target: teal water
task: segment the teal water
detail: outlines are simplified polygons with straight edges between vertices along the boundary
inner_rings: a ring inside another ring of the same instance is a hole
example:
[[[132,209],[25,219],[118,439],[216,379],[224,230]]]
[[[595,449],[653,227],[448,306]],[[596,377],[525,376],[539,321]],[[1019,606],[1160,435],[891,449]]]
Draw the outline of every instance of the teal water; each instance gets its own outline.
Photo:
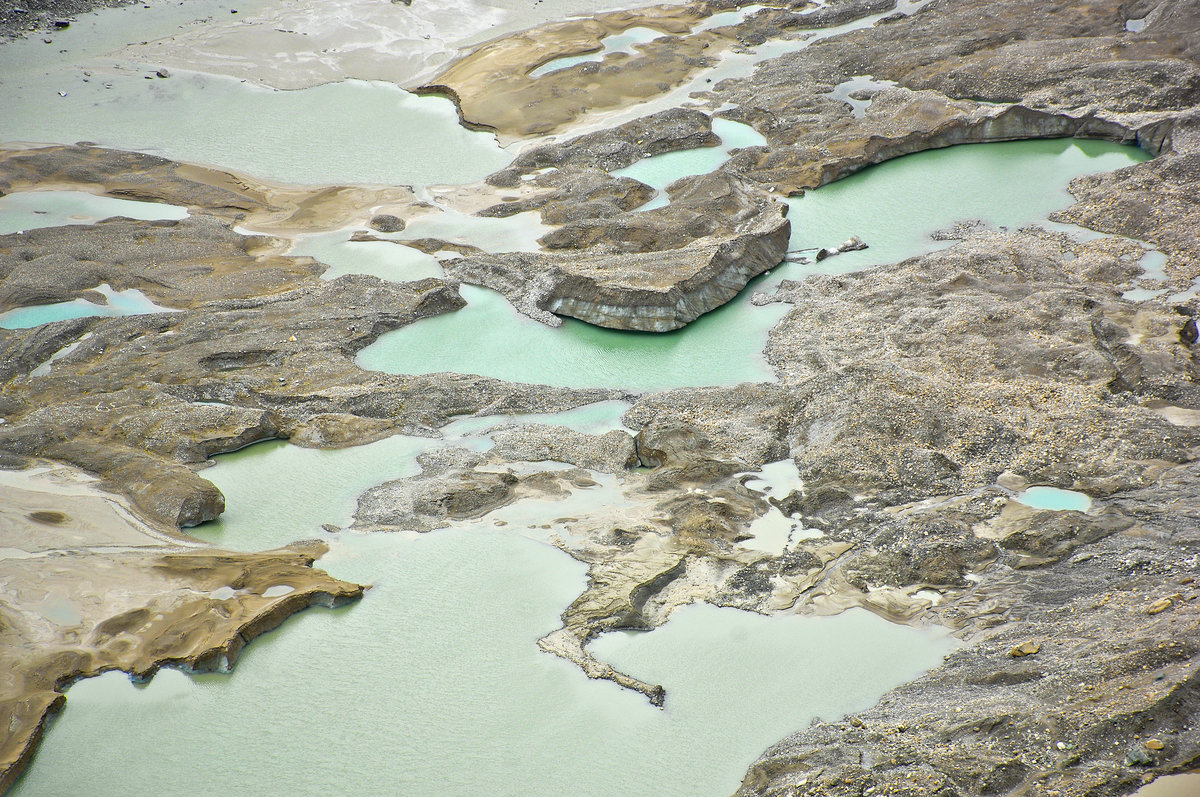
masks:
[[[96,195],[80,191],[26,191],[0,196],[0,235],[8,234],[38,228],[72,224],[86,224],[118,216],[142,220],[179,220],[189,215],[186,208],[166,204],[128,200]]]
[[[841,273],[901,260],[951,243],[931,242],[929,235],[961,221],[979,219],[993,226],[1014,229],[1046,220],[1052,213],[1074,203],[1066,187],[1074,177],[1118,169],[1150,158],[1140,149],[1100,141],[1056,139],[959,146],[910,155],[875,166],[790,200],[793,249],[832,247],[857,234],[871,247],[863,251],[845,253],[812,266],[809,271]]]
[[[219,465],[202,473],[225,493],[228,509],[218,520],[189,531],[223,547],[249,551],[282,546],[299,539],[323,535],[319,527],[326,522],[341,527],[350,523],[359,495],[373,485],[418,474],[417,455],[433,448],[451,446],[483,451],[492,446],[485,433],[493,427],[514,423],[534,423],[566,426],[589,434],[602,434],[621,427],[621,418],[630,406],[623,401],[605,401],[550,415],[464,417],[441,428],[442,439],[398,435],[365,445],[341,449],[313,449],[297,447],[280,440],[259,443],[219,457]],[[265,502],[259,499],[266,473],[273,484],[287,485],[292,494],[288,501]]]
[[[684,330],[661,334],[624,332],[600,328],[569,318],[561,328],[551,328],[518,314],[499,293],[463,284],[460,291],[469,304],[458,311],[418,322],[399,333],[388,333],[358,355],[356,362],[364,368],[398,373],[432,373],[444,371],[482,374],[512,381],[575,387],[609,386],[640,390],[690,385],[727,384],[773,379],[762,352],[767,330],[786,314],[786,306],[752,307],[744,297],[696,320]]]
[[[524,212],[505,218],[494,218],[469,215],[452,209],[442,208],[440,212],[417,217],[411,220],[405,230],[392,236],[403,241],[424,238],[435,238],[475,246],[491,252],[521,251],[535,251],[539,248],[538,239],[553,229],[541,223],[540,215],[535,212]]]
[[[543,795],[703,797],[730,794],[761,749],[817,716],[830,718],[873,704],[883,692],[937,664],[954,644],[941,633],[896,626],[858,609],[833,618],[766,617],[707,606],[681,608],[663,628],[643,636],[610,635],[593,642],[593,652],[669,690],[665,711],[608,682],[588,680],[574,665],[537,649],[536,640],[558,626],[560,613],[586,585],[585,567],[538,539],[542,531],[510,525],[497,531],[486,517],[477,524],[426,534],[328,535],[315,526],[323,517],[344,517],[349,498],[374,471],[376,481],[411,472],[414,453],[437,442],[404,440],[336,452],[309,451],[281,444],[257,445],[225,457],[206,473],[230,498],[223,525],[195,530],[215,542],[259,549],[296,538],[321,536],[333,546],[320,565],[339,577],[375,584],[361,603],[344,609],[308,611],[251,645],[232,674],[189,677],[167,670],[142,688],[115,674],[75,684],[28,772],[11,792],[22,797],[76,793],[81,783],[94,795],[276,794]],[[615,405],[578,416],[586,424],[608,425]],[[559,508],[547,501],[540,518],[524,512],[529,523],[552,519]]]
[[[567,318],[560,328],[550,328],[519,315],[498,293],[463,285],[468,307],[386,334],[360,354],[357,361],[365,368],[396,373],[466,372],[515,381],[574,387],[608,386],[639,390],[773,380],[773,374],[761,354],[768,332],[787,310],[785,305],[754,306],[749,300],[755,292],[767,292],[782,279],[799,279],[814,273],[843,273],[894,262],[952,244],[930,240],[930,234],[960,221],[981,219],[992,225],[1014,228],[1043,221],[1054,211],[1072,204],[1066,185],[1076,176],[1111,170],[1147,159],[1140,149],[1095,141],[1051,140],[962,146],[916,154],[890,161],[789,200],[793,250],[834,246],[857,234],[871,247],[808,264],[784,264],[754,281],[734,300],[675,333],[656,334],[609,331]],[[691,149],[690,157],[709,158],[709,153]],[[678,168],[689,169],[685,158]]]
[[[1027,489],[1015,497],[1017,501],[1033,508],[1050,510],[1086,512],[1092,504],[1092,499],[1085,494],[1079,492],[1044,486],[1035,486]]]
[[[748,5],[731,11],[722,12],[709,16],[696,27],[693,32],[697,32],[738,23],[768,6],[761,5]]]
[[[766,139],[750,126],[718,117],[712,120],[712,130],[721,140],[720,145],[666,153],[641,160],[628,167],[612,172],[617,176],[629,177],[640,181],[660,192],[656,198],[639,209],[644,211],[665,205],[669,201],[664,189],[671,183],[683,177],[708,173],[717,169],[728,159],[732,149],[766,145]]]
[[[595,52],[574,56],[568,56],[552,60],[530,71],[529,76],[535,78],[582,63],[599,62],[611,54],[619,52],[629,54],[635,54],[634,45],[647,43],[665,35],[662,31],[641,27],[633,27],[619,33],[608,36],[601,41],[602,49]]]
[[[58,303],[15,308],[0,314],[0,329],[23,329],[57,321],[85,317],[99,316],[108,317],[135,315],[173,311],[156,304],[138,290],[113,291],[106,283],[95,289],[107,298],[107,304],[97,304],[81,299]]]
[[[298,239],[288,254],[300,256],[311,256],[330,267],[322,274],[322,279],[331,280],[346,274],[366,274],[393,281],[404,281],[444,276],[444,272],[436,259],[411,247],[395,244],[388,240],[355,242],[350,240],[351,230],[340,230]]]
[[[446,443],[484,450],[486,421],[470,418],[437,441],[398,437],[354,449],[320,452],[269,442],[224,457],[206,473],[230,499],[226,517],[196,533],[229,548],[258,549],[318,536],[333,546],[321,565],[336,575],[375,584],[361,604],[344,610],[307,612],[251,646],[234,674],[191,678],[169,670],[142,688],[115,674],[78,684],[14,795],[329,794],[481,794],[682,795],[729,794],[760,750],[815,716],[830,718],[874,703],[883,692],[937,664],[952,643],[935,633],[894,626],[859,610],[817,620],[786,616],[767,618],[703,605],[686,607],[654,634],[602,636],[591,650],[642,679],[664,683],[670,695],[664,712],[610,683],[594,681],[534,645],[585,584],[585,570],[531,528],[558,515],[562,504],[522,502],[502,532],[485,521],[426,535],[325,533],[319,523],[346,524],[358,493],[373,484],[414,473],[416,453]],[[505,378],[548,383],[649,388],[771,379],[760,354],[767,332],[787,308],[750,306],[748,293],[815,270],[855,270],[930,249],[927,232],[969,215],[978,201],[994,224],[1023,224],[1066,204],[1066,176],[1125,166],[1136,154],[1067,146],[1060,150],[1023,151],[1002,158],[980,151],[955,166],[934,152],[868,170],[859,197],[822,190],[793,203],[793,214],[807,214],[792,246],[830,246],[858,233],[873,249],[832,259],[815,268],[787,265],[757,281],[738,300],[675,335],[650,336],[600,330],[572,320],[556,331],[521,318],[492,292],[465,288],[469,308],[401,330],[409,342],[372,347],[379,368],[411,372],[508,370]],[[225,79],[178,72],[168,80],[147,80],[137,71],[109,66],[84,83],[79,69],[14,74],[0,57],[0,140],[92,141],[226,167],[285,182],[429,183],[474,181],[509,162],[491,137],[462,130],[445,100],[413,97],[383,84],[351,82],[296,92],[274,92]],[[389,244],[362,247],[331,237],[309,242],[339,260],[334,269],[393,275],[440,272],[434,260]],[[618,426],[622,404],[579,410],[571,422],[597,431]],[[894,190],[879,181],[892,167],[935,172],[894,178],[910,200],[868,196]],[[682,157],[663,176],[705,167]],[[609,499],[612,483],[576,495]],[[753,66],[750,56],[722,68]]]

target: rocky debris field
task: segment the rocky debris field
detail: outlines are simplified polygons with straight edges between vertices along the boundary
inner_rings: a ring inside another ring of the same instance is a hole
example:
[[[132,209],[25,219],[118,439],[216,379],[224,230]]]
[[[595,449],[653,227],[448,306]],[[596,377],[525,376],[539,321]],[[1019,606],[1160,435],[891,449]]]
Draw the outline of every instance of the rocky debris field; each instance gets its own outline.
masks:
[[[131,4],[131,0],[1,0],[0,5],[0,41],[15,38],[41,30],[49,33],[56,30],[68,27],[75,17],[101,8]]]

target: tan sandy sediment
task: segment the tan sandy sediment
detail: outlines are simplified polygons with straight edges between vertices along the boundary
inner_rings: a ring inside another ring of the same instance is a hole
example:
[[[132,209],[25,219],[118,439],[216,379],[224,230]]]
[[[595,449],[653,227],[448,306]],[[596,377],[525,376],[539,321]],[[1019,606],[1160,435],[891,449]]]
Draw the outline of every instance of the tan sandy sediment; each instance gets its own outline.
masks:
[[[738,41],[718,30],[691,32],[699,21],[714,12],[708,3],[689,6],[660,6],[649,9],[602,14],[592,18],[550,24],[484,44],[458,60],[415,91],[422,93],[446,94],[456,102],[465,125],[495,131],[502,142],[548,134],[561,130],[584,115],[625,107],[665,93],[714,63],[714,59]],[[637,46],[638,54],[613,53],[598,64],[586,63],[531,78],[530,72],[554,59],[600,51],[603,38],[633,27],[646,27],[663,32],[666,37]]]
[[[482,3],[390,3],[371,0],[306,0],[277,4],[254,15],[246,14],[215,19],[168,37],[126,48],[120,55],[153,68],[167,67],[224,75],[279,89],[301,89],[349,79],[384,81],[403,86],[417,84],[457,57],[461,49],[505,33],[546,22],[548,11],[534,6],[517,12]],[[638,0],[623,5],[639,5]]]
[[[290,235],[338,229],[353,223],[366,223],[375,211],[411,216],[427,208],[407,186],[294,186],[252,178],[229,171],[170,160],[146,154],[88,146],[27,146],[6,144],[0,148],[0,193],[28,190],[74,189],[83,190],[120,198],[178,205],[238,222],[241,227],[272,235]]]

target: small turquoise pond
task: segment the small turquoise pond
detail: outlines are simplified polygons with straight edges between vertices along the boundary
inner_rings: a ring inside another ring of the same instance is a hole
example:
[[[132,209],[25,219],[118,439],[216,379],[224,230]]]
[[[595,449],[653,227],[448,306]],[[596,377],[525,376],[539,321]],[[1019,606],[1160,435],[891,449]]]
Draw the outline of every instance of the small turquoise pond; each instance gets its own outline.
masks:
[[[1088,496],[1079,492],[1044,486],[1036,486],[1027,489],[1014,497],[1018,502],[1034,508],[1050,510],[1086,512],[1092,504],[1092,499]]]
[[[187,209],[179,206],[157,203],[136,201],[96,195],[80,191],[23,191],[0,197],[0,236],[37,228],[74,224],[89,224],[103,219],[121,216],[141,220],[180,220],[188,215]]]
[[[113,317],[175,311],[156,304],[138,290],[115,291],[105,283],[94,289],[107,298],[107,304],[99,304],[80,299],[57,303],[16,308],[0,314],[0,329],[25,329],[53,322],[77,318],[97,316]]]

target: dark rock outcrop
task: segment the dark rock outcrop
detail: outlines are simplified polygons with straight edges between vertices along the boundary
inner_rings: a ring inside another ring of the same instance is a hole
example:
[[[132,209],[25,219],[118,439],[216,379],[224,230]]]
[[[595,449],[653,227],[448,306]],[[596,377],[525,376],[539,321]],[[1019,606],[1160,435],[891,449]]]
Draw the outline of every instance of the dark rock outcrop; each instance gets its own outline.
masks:
[[[572,225],[557,229],[549,246],[569,238],[581,248],[602,240],[609,243],[581,253],[515,253],[479,255],[445,263],[448,275],[502,292],[521,313],[553,326],[561,323],[554,315],[572,316],[596,325],[619,329],[660,332],[679,328],[732,299],[750,279],[777,265],[786,255],[790,231],[785,205],[725,177],[696,180],[687,192],[687,198],[658,211]],[[724,204],[731,206],[728,215],[719,212]],[[629,232],[638,227],[642,234]]]

